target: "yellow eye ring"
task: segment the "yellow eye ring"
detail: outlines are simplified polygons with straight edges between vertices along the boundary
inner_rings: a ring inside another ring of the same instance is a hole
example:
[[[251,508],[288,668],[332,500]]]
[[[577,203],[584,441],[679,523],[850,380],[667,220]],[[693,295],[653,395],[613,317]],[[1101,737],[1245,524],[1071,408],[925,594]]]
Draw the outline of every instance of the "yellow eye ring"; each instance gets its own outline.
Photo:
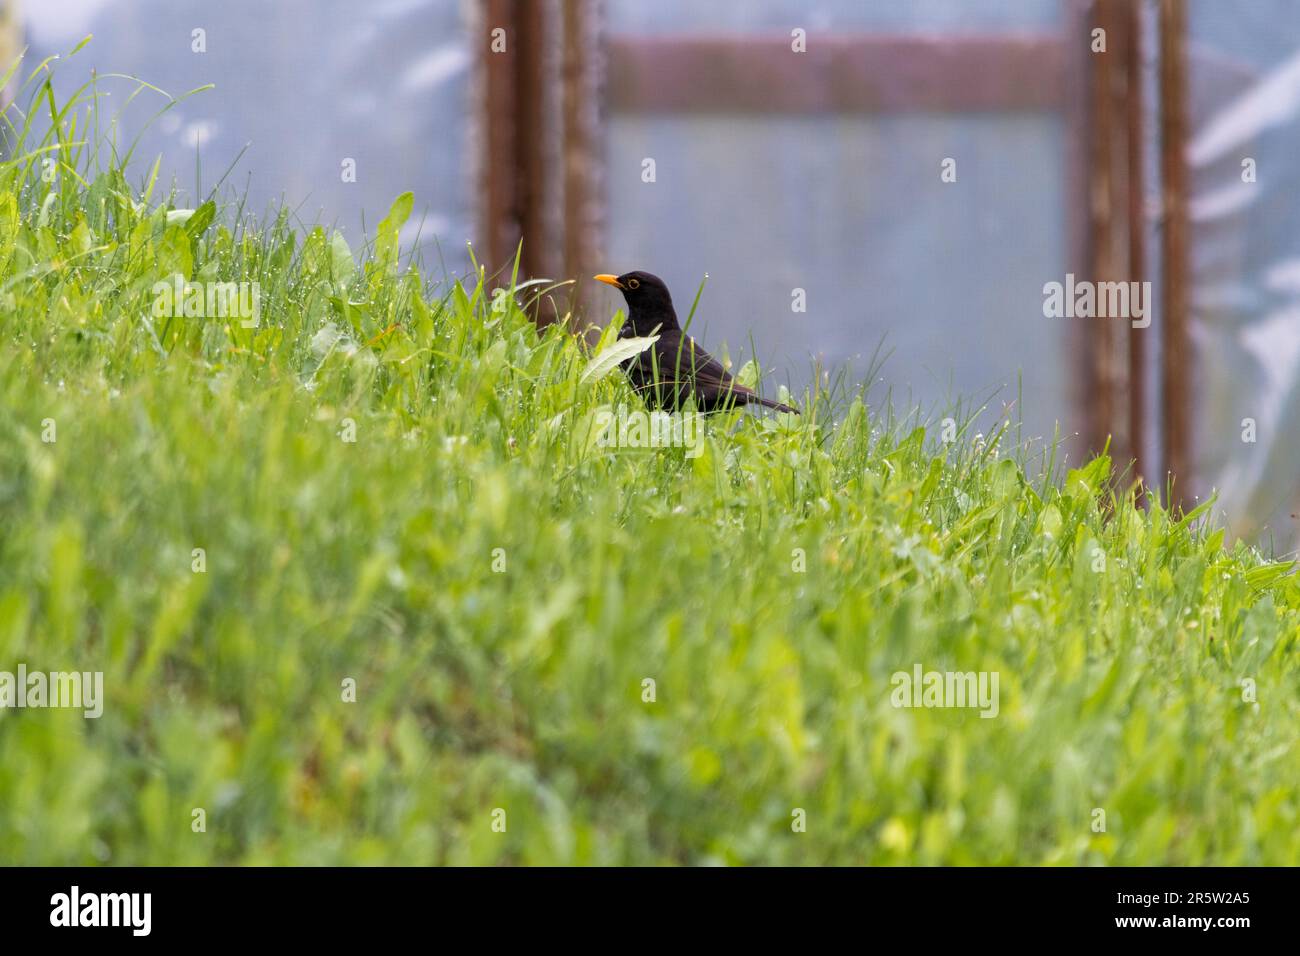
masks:
[[[627,283],[629,289],[638,289],[640,284],[639,280],[633,279],[629,279]]]

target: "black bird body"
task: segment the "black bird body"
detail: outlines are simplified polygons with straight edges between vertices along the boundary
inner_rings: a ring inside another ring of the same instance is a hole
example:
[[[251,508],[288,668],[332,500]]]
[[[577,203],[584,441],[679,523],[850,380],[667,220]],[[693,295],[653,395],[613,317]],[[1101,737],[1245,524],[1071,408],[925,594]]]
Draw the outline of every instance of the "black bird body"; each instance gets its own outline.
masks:
[[[595,278],[621,289],[628,306],[628,317],[619,334],[620,338],[658,336],[657,341],[648,349],[620,364],[634,389],[652,407],[679,411],[692,395],[698,410],[705,413],[742,405],[757,404],[783,412],[798,413],[794,407],[763,398],[734,379],[719,362],[682,331],[666,285],[653,274],[637,271],[618,276],[600,275]]]

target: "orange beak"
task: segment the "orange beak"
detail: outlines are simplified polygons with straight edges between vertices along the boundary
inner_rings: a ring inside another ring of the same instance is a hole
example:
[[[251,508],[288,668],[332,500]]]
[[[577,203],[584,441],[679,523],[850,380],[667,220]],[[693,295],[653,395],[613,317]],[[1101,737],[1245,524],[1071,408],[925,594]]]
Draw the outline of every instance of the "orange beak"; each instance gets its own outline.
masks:
[[[617,276],[610,274],[601,274],[594,276],[595,280],[611,285],[621,290],[624,288],[619,282]]]

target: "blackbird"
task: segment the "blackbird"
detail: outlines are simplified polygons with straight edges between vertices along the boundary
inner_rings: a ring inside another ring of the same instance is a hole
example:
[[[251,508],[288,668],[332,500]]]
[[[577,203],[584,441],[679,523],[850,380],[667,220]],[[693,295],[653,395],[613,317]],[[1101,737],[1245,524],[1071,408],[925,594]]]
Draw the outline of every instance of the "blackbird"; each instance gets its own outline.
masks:
[[[763,398],[751,389],[735,381],[719,362],[681,330],[667,286],[661,279],[642,270],[621,275],[601,274],[593,278],[622,290],[628,308],[628,319],[619,332],[619,338],[659,336],[650,348],[620,364],[634,389],[652,407],[679,410],[692,395],[697,409],[705,413],[742,405],[757,404],[783,412],[799,414],[796,408]]]

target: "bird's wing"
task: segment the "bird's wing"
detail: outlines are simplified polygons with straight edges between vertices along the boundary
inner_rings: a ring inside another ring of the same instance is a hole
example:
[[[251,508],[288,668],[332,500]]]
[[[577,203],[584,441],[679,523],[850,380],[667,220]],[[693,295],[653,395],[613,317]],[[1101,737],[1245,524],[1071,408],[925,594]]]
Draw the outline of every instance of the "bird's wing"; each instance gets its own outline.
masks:
[[[753,396],[754,392],[736,381],[720,362],[700,346],[690,337],[677,330],[669,330],[662,335],[655,351],[658,363],[657,375],[661,382],[675,384],[679,381],[684,381],[696,387],[711,387],[719,392],[731,391],[738,394]],[[650,353],[644,353],[648,359]]]
[[[699,408],[706,412],[733,405],[759,404],[783,412],[798,413],[797,409],[783,403],[765,399],[752,389],[736,381],[720,362],[679,330],[666,330],[653,347],[638,355],[627,370],[634,389],[639,393],[654,392],[667,388],[681,395],[683,389],[693,394]]]

